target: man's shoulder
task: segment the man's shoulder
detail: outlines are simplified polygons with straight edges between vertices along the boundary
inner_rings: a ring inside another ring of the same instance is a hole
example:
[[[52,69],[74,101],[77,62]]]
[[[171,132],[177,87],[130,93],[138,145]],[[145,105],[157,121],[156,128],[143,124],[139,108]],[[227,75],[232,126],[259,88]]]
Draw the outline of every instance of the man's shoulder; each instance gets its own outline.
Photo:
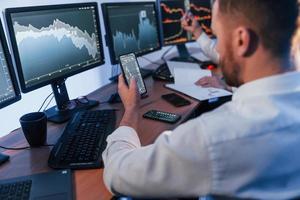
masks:
[[[206,113],[199,117],[199,119],[203,125],[203,132],[207,141],[206,142],[212,145],[239,139],[249,137],[257,133],[257,131],[254,131],[253,128],[255,125],[255,121],[252,120],[245,116],[241,109],[241,107],[235,103],[231,101],[208,113]]]

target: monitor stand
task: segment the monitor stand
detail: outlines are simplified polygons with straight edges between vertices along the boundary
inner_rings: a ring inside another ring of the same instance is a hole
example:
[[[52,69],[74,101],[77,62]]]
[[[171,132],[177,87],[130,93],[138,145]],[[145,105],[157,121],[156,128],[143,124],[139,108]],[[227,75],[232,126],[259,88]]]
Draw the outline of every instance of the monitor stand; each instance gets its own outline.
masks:
[[[51,84],[53,92],[56,102],[57,105],[45,111],[46,115],[47,115],[48,121],[55,123],[63,123],[67,121],[77,112],[89,109],[98,105],[100,105],[98,101],[89,100],[85,98],[81,99],[70,100],[69,97],[65,83],[65,80],[54,83],[52,84]]]
[[[185,44],[178,44],[180,45],[176,45],[178,52],[179,56],[174,58],[170,59],[171,61],[184,62],[188,62],[197,63],[201,62],[201,61],[195,58],[191,57],[189,53]]]

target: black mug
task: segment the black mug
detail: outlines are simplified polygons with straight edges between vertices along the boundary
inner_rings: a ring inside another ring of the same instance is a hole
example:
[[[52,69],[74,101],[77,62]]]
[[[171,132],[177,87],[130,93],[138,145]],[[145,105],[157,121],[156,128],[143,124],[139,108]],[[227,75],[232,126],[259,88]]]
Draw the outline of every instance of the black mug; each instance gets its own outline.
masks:
[[[46,143],[47,137],[47,117],[45,113],[41,112],[36,112],[32,113],[26,114],[20,118],[20,123],[24,134],[30,146],[34,147],[38,147],[43,145]]]

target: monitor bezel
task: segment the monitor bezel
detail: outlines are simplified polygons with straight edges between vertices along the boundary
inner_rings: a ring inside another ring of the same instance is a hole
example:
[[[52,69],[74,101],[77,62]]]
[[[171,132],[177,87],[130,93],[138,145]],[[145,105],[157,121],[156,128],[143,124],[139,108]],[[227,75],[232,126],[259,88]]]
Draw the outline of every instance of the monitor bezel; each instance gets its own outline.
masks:
[[[3,48],[4,54],[6,60],[7,66],[10,76],[13,86],[15,94],[15,97],[4,102],[0,103],[0,109],[12,104],[20,100],[21,99],[21,95],[17,80],[11,57],[8,46],[8,42],[7,42],[2,24],[2,22],[0,19],[0,40]]]
[[[5,14],[8,28],[15,60],[18,73],[19,80],[22,92],[26,93],[40,88],[48,85],[54,83],[58,82],[72,76],[102,65],[105,63],[104,53],[103,48],[103,44],[101,31],[99,10],[97,2],[89,2],[85,3],[63,4],[50,5],[42,6],[18,7],[14,8],[9,8],[5,9]],[[60,76],[31,86],[26,86],[21,62],[18,48],[14,31],[12,19],[11,15],[15,13],[29,12],[49,10],[66,9],[70,8],[74,8],[85,7],[85,6],[89,7],[94,5],[96,14],[96,23],[98,27],[98,35],[100,46],[100,53],[101,59],[100,61],[89,66]]]
[[[141,56],[160,50],[162,47],[162,40],[161,34],[160,25],[157,8],[156,6],[156,2],[148,1],[141,1],[137,2],[122,2],[106,3],[102,3],[101,5],[103,17],[105,27],[106,35],[105,33],[106,45],[109,50],[110,60],[112,65],[120,64],[119,63],[118,58],[115,53],[113,46],[113,41],[112,32],[110,26],[109,27],[110,22],[108,14],[108,7],[111,6],[117,6],[144,5],[144,4],[153,5],[154,11],[156,12],[155,17],[157,28],[158,39],[159,45],[158,47],[148,51],[142,53],[132,52],[127,52],[130,53],[134,53],[137,57]]]

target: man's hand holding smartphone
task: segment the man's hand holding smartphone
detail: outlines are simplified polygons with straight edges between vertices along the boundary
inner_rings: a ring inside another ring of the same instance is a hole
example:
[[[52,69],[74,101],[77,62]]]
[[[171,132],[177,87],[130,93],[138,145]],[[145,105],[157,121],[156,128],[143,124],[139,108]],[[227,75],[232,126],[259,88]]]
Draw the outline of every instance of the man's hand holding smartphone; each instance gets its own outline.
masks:
[[[133,79],[129,82],[129,86],[127,85],[123,76],[124,75],[120,75],[119,78],[118,87],[118,91],[123,103],[125,111],[122,119],[120,123],[120,126],[128,126],[134,128],[136,131],[138,127],[138,118],[140,99],[140,94],[139,94],[136,81]]]

